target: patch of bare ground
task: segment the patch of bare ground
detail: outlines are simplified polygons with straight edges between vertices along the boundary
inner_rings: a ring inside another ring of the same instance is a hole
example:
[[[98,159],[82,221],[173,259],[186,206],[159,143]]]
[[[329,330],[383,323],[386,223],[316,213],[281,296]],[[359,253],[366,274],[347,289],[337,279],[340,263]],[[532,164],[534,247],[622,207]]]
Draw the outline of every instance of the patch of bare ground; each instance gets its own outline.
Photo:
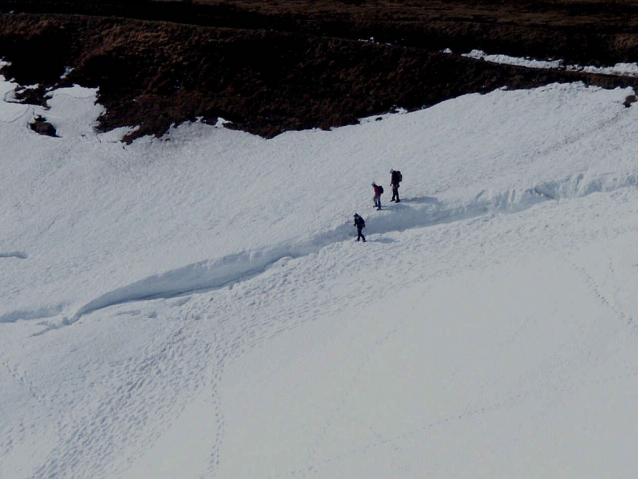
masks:
[[[636,86],[638,80],[555,70],[539,70],[489,63],[460,56],[476,48],[487,52],[539,58],[560,58],[572,63],[600,65],[638,61],[638,1],[609,2],[564,0],[542,2],[445,0],[427,2],[372,0],[305,0],[286,2],[244,0],[175,2],[151,1],[0,1],[0,56],[10,62],[1,73],[23,85],[41,85],[24,93],[23,101],[42,104],[47,88],[72,84],[100,88],[98,101],[107,108],[98,125],[102,131],[124,126],[139,127],[126,141],[145,135],[162,136],[171,125],[198,119],[213,123],[220,117],[233,122],[228,126],[270,138],[286,130],[335,127],[358,122],[359,118],[403,108],[411,111],[467,93],[484,93],[499,88],[529,88],[553,82],[581,81],[605,87]],[[449,47],[454,54],[440,53]]]

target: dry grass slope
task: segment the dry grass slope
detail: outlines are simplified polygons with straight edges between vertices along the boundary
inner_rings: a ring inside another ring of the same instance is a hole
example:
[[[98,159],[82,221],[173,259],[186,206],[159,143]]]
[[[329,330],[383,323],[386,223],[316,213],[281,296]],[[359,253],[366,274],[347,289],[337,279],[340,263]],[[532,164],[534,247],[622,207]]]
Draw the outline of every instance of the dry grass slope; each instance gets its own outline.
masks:
[[[287,130],[334,127],[354,123],[362,117],[391,111],[395,108],[418,109],[465,93],[489,91],[499,87],[527,88],[558,81],[582,81],[607,87],[637,85],[635,78],[616,78],[561,71],[544,71],[492,64],[459,56],[475,47],[490,52],[541,58],[562,58],[575,63],[602,65],[638,61],[638,2],[631,1],[563,0],[542,2],[449,0],[392,2],[384,0],[302,0],[295,2],[276,2],[267,0],[113,1],[0,0],[0,56],[12,62],[2,73],[24,85],[40,84],[40,89],[22,91],[23,101],[44,104],[46,88],[72,83],[99,88],[99,100],[107,109],[99,124],[103,131],[126,125],[140,127],[127,141],[146,134],[161,136],[172,125],[199,118],[214,123],[219,116],[232,122],[231,127],[270,137]],[[445,48],[452,48],[454,55],[439,53]]]

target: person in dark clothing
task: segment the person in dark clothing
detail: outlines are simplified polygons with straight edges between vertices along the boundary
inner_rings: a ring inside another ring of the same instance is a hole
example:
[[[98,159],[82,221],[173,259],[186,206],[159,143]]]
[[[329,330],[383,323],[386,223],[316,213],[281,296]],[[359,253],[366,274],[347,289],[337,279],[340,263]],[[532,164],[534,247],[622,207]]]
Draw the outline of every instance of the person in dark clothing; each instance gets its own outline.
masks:
[[[381,196],[383,192],[383,187],[378,185],[374,182],[373,181],[372,186],[374,190],[374,195],[373,199],[374,203],[374,206],[377,207],[377,210],[381,210]]]
[[[356,241],[360,241],[361,238],[364,242],[366,242],[365,236],[362,234],[362,230],[365,226],[365,222],[363,218],[359,215],[355,213],[354,216],[354,225],[357,229],[358,236]]]
[[[391,169],[390,171],[391,177],[391,181],[392,193],[393,193],[391,201],[400,202],[398,189],[402,180],[402,175],[400,171],[395,170]]]

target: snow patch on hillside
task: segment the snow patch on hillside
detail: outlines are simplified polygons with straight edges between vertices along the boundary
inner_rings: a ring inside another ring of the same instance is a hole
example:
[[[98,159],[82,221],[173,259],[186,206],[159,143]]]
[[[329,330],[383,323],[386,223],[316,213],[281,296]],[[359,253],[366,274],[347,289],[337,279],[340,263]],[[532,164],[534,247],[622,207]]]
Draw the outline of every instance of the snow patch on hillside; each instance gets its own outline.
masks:
[[[610,67],[606,67],[586,66],[567,64],[562,60],[538,60],[531,58],[522,58],[499,54],[488,54],[480,50],[473,50],[469,53],[461,55],[469,58],[481,59],[489,62],[510,65],[541,69],[564,69],[572,71],[582,71],[590,73],[618,76],[638,76],[638,64],[634,63],[619,63]]]

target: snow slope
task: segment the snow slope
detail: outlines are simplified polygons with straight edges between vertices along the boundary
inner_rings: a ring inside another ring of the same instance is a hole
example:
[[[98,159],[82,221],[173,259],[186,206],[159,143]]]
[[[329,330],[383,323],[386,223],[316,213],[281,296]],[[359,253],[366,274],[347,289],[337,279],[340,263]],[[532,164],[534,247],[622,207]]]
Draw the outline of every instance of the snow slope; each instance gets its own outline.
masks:
[[[631,90],[608,91],[576,84],[465,96],[419,112],[366,119],[359,125],[327,131],[290,132],[270,140],[202,124],[181,125],[163,139],[140,139],[128,147],[118,141],[123,131],[96,135],[91,128],[101,111],[93,91],[76,87],[53,92],[49,110],[11,103],[12,84],[0,81],[0,232],[0,478],[267,478],[634,477],[638,462],[632,447],[637,436],[638,357],[637,298],[638,175],[635,166],[637,109],[621,105]],[[373,210],[371,181],[383,183],[389,200],[389,168],[403,171],[402,202]],[[38,113],[54,124],[61,138],[40,137],[25,126]],[[355,243],[354,212],[366,217],[368,243]]]

